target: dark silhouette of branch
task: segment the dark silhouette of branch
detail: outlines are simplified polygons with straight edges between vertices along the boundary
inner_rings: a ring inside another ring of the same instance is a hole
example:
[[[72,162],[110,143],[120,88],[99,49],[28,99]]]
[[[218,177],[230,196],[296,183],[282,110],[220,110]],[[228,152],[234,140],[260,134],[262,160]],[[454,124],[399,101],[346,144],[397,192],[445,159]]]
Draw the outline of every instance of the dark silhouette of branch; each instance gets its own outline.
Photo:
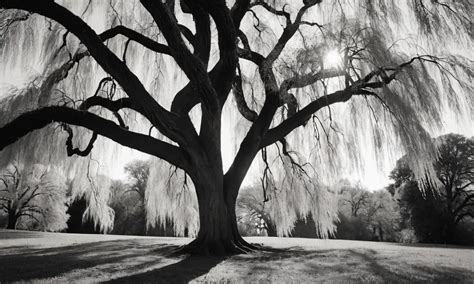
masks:
[[[163,44],[157,42],[125,26],[120,25],[112,28],[103,32],[99,36],[102,41],[110,39],[120,34],[126,37],[130,40],[132,40],[153,51],[164,54],[171,55],[169,47]]]
[[[264,1],[260,0],[259,0],[250,4],[250,8],[257,6],[260,6],[267,10],[269,12],[275,15],[284,17],[286,20],[286,24],[289,25],[291,24],[291,17],[289,13],[284,10],[286,3],[282,10],[279,10],[273,7],[269,4]]]
[[[257,119],[258,115],[257,113],[249,108],[247,102],[246,103],[242,84],[242,75],[239,67],[238,69],[239,74],[235,77],[233,88],[233,90],[234,98],[236,102],[238,111],[248,120],[253,122]]]
[[[219,106],[218,105],[217,94],[213,88],[206,70],[205,66],[199,58],[192,54],[182,39],[179,27],[174,16],[170,12],[168,8],[161,1],[144,0],[140,0],[144,7],[151,15],[162,32],[171,50],[172,55],[178,65],[184,72],[187,76],[192,84],[196,94],[210,111],[217,111]]]
[[[93,133],[87,146],[84,150],[80,150],[79,148],[74,148],[72,139],[73,139],[74,134],[72,129],[69,125],[65,124],[62,124],[62,128],[68,133],[68,136],[66,141],[66,145],[67,155],[70,156],[76,155],[84,157],[88,156],[92,150],[94,145],[94,143],[97,139],[98,135],[97,132],[93,132]]]
[[[0,150],[16,141],[33,130],[40,129],[53,122],[61,122],[87,128],[122,145],[156,156],[169,162],[183,169],[187,169],[187,163],[183,152],[177,147],[146,135],[129,131],[108,120],[91,113],[60,106],[51,106],[42,108],[25,113],[0,128],[0,135],[2,139],[0,142]]]

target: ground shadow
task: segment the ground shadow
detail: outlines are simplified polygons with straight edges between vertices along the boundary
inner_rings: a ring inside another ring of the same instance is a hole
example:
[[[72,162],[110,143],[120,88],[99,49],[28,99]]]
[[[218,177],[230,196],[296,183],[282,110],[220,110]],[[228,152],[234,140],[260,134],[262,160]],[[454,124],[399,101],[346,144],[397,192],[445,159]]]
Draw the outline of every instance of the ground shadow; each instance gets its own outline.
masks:
[[[454,265],[440,266],[436,262],[424,261],[417,263],[405,263],[402,257],[367,248],[341,249],[325,249],[293,247],[282,249],[266,247],[247,255],[239,255],[226,258],[220,257],[206,257],[190,256],[184,259],[173,255],[180,246],[158,244],[152,239],[127,239],[79,244],[62,247],[50,248],[7,247],[9,251],[0,251],[0,282],[29,281],[46,279],[54,277],[77,280],[76,276],[82,273],[88,279],[95,279],[99,272],[103,279],[119,277],[109,282],[128,283],[157,282],[162,283],[185,283],[198,278],[203,281],[228,281],[233,279],[237,282],[247,282],[247,280],[257,282],[298,282],[300,278],[304,281],[320,281],[391,282],[470,282],[474,277],[472,270],[458,268]],[[233,270],[233,274],[227,277],[228,269]]]
[[[306,250],[299,247],[294,247],[286,249],[276,249],[265,247],[262,251],[252,256],[243,258],[239,261],[252,263],[250,275],[271,275],[279,271],[282,265],[288,265],[288,259],[292,264],[296,264],[293,273],[298,274],[298,269],[303,274],[310,275],[316,281],[324,281],[337,282],[344,281],[392,283],[434,282],[439,283],[464,283],[472,281],[474,275],[472,271],[460,268],[440,266],[435,264],[427,265],[415,265],[403,262],[399,259],[389,259],[385,256],[381,256],[373,249],[344,249]]]
[[[74,270],[91,268],[102,264],[122,262],[138,256],[144,258],[140,263],[136,263],[135,269],[139,268],[136,266],[146,267],[152,263],[155,264],[159,259],[175,250],[177,246],[145,244],[140,244],[139,242],[131,240],[117,240],[113,241],[96,242],[62,247],[40,249],[20,248],[15,252],[10,251],[8,255],[0,255],[0,282],[26,281],[36,279],[43,279],[57,276]],[[109,272],[113,273],[113,267]],[[157,249],[152,250],[152,246]]]
[[[396,246],[409,247],[425,248],[429,248],[444,249],[442,248],[451,249],[469,250],[473,250],[474,246],[469,246],[450,244],[443,244],[423,243],[389,243]]]
[[[218,264],[226,258],[222,257],[212,257],[190,256],[182,260],[167,266],[158,269],[152,270],[137,274],[119,278],[107,282],[109,283],[186,283],[207,273]]]

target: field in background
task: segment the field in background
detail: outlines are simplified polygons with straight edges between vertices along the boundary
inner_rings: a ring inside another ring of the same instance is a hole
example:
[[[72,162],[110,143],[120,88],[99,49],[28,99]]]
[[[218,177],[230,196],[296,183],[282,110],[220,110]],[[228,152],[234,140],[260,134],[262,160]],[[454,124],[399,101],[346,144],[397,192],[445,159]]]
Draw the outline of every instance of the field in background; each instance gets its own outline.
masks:
[[[186,244],[191,239],[182,238],[71,234],[0,230],[0,282],[25,281],[55,282],[76,281],[93,282],[110,280],[120,282],[163,282],[176,283],[192,281],[201,282],[209,281],[216,282],[291,282],[295,283],[328,281],[391,282],[434,281],[438,283],[455,282],[474,283],[474,248],[450,246],[410,245],[357,241],[254,237],[246,238],[249,242],[262,244],[269,249],[251,254],[228,257],[199,257],[171,256],[172,252],[181,245]]]

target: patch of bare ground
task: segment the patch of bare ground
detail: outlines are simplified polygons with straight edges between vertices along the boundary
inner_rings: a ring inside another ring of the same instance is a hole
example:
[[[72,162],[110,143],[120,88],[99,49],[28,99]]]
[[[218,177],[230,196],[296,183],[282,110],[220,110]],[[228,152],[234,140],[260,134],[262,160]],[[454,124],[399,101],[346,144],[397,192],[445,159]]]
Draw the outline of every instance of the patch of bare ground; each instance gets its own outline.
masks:
[[[205,282],[238,283],[292,283],[337,282],[403,282],[470,283],[474,282],[474,248],[452,246],[408,245],[387,243],[291,238],[271,238],[259,237],[245,238],[250,242],[264,245],[266,249],[249,254],[223,257],[176,256],[173,252],[182,245],[189,243],[190,239],[180,238],[66,234],[0,230],[0,282],[24,281],[29,282],[78,282],[167,283]]]

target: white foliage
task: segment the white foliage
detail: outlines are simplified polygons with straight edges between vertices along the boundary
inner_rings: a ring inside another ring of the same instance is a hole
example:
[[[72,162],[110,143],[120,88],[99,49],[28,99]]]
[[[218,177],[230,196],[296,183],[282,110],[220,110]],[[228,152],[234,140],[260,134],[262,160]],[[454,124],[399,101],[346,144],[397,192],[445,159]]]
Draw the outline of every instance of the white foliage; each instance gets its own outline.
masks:
[[[165,227],[168,223],[172,223],[175,234],[179,236],[185,236],[186,232],[191,237],[196,236],[199,228],[199,219],[197,197],[192,182],[189,177],[186,178],[184,172],[169,166],[169,164],[157,159],[153,159],[145,195],[147,214],[147,226],[153,226],[156,224]]]

